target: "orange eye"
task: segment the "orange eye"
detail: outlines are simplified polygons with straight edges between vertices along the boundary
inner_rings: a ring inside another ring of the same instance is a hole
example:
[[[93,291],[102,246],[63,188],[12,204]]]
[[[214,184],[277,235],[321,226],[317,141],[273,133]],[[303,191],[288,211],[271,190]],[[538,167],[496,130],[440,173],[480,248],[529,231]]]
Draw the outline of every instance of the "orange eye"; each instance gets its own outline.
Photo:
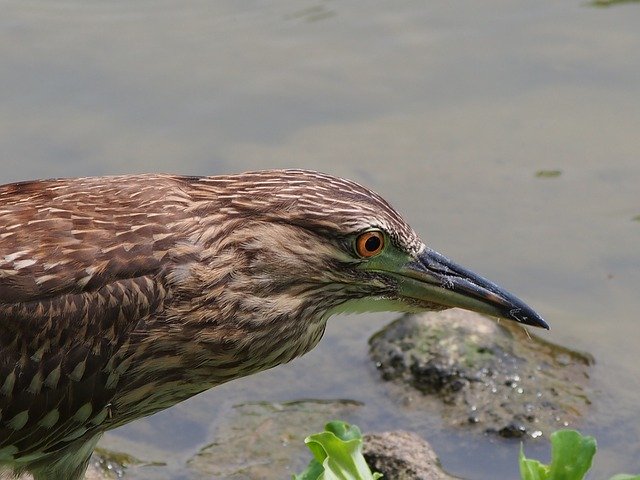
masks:
[[[364,258],[370,258],[380,253],[384,247],[384,235],[379,231],[370,231],[360,234],[356,241],[356,250],[358,255]]]

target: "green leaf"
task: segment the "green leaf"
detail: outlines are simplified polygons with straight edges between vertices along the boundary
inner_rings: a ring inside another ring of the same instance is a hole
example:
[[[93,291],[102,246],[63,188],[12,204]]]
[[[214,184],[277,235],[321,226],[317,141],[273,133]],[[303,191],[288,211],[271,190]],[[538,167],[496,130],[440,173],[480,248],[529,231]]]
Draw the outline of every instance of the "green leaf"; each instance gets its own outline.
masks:
[[[552,456],[549,473],[552,480],[582,480],[591,467],[593,458],[596,452],[596,442],[594,438],[589,436],[584,436],[574,430],[560,430],[551,434]]]
[[[640,475],[620,474],[618,474],[614,476],[609,480],[640,480]]]
[[[523,445],[521,444],[519,459],[520,474],[522,480],[547,480],[548,478],[549,467],[536,460],[526,458],[524,454]]]
[[[375,480],[383,476],[378,473],[372,474],[362,454],[362,437],[359,429],[344,422],[335,421],[327,424],[323,432],[311,435],[304,440],[314,456],[315,462],[324,469],[317,477],[319,471],[316,464],[312,461],[306,471],[298,476],[293,476],[294,480]]]
[[[355,439],[362,440],[362,435],[360,429],[355,425],[350,425],[345,422],[341,421],[333,421],[325,424],[325,430],[333,433],[340,439],[344,441],[349,441]]]
[[[322,475],[324,471],[324,467],[315,458],[312,459],[307,467],[301,474],[292,476],[293,480],[318,480]]]
[[[536,460],[527,460],[521,447],[519,462],[522,480],[582,480],[590,468],[596,451],[596,442],[593,437],[585,436],[574,430],[559,430],[551,434],[552,453],[550,465],[545,465]]]

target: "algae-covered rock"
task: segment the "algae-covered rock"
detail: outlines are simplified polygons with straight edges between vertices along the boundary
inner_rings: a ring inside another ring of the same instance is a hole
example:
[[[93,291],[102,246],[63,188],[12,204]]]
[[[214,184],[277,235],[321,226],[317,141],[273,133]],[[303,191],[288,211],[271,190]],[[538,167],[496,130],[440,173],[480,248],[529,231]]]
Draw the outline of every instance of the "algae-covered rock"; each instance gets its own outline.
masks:
[[[225,421],[218,429],[215,442],[205,447],[187,462],[189,469],[197,473],[199,478],[207,478],[231,480],[278,480],[290,478],[292,474],[298,473],[306,468],[311,456],[303,440],[312,433],[322,431],[326,422],[333,419],[341,419],[349,421],[361,404],[355,401],[345,400],[326,401],[322,400],[306,400],[286,403],[254,403],[238,405]]]
[[[499,323],[477,314],[457,309],[403,317],[370,338],[370,352],[383,379],[411,387],[393,390],[400,395],[410,399],[415,408],[433,409],[434,398],[439,400],[437,408],[448,424],[479,429],[505,437],[541,436],[575,423],[585,412],[590,404],[588,387],[589,371],[593,361],[590,357],[547,342],[531,334],[516,324]],[[411,394],[417,390],[425,395]]]

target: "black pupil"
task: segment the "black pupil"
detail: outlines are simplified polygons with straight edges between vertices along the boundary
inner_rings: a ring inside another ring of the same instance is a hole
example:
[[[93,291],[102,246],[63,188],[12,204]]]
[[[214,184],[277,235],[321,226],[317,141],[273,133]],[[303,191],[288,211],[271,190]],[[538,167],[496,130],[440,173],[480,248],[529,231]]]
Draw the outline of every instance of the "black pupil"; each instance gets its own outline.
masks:
[[[370,236],[365,242],[365,249],[369,252],[373,252],[377,251],[380,247],[381,245],[381,241],[379,237],[375,236]]]

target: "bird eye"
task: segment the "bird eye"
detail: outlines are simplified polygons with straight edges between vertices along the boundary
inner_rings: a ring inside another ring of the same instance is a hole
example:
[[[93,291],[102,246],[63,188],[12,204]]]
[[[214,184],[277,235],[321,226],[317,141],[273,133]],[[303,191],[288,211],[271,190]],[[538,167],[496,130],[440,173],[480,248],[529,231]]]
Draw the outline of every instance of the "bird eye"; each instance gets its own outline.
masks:
[[[357,237],[356,244],[356,251],[359,256],[365,258],[370,258],[380,253],[384,247],[384,237],[381,231],[369,231],[361,234]]]

